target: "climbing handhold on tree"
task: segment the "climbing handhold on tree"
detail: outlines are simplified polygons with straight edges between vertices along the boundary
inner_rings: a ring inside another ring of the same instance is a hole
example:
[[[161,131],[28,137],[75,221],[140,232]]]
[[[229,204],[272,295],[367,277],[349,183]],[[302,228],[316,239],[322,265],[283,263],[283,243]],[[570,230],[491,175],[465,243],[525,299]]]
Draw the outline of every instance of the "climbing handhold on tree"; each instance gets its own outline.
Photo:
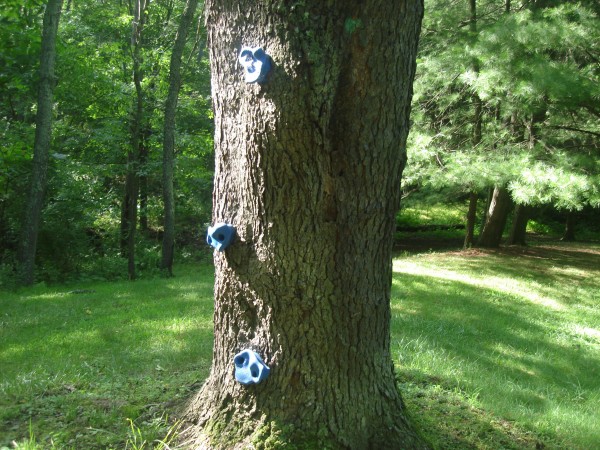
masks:
[[[235,229],[232,225],[224,223],[218,223],[213,226],[208,226],[207,239],[207,243],[219,251],[225,250],[231,243],[235,235]]]
[[[235,376],[236,380],[242,384],[247,385],[260,383],[262,381],[269,375],[270,369],[264,362],[260,356],[252,350],[246,349],[234,356]]]
[[[266,79],[267,75],[271,68],[271,59],[261,47],[242,47],[238,60],[244,68],[245,80],[248,83],[255,83],[253,82],[263,83]]]

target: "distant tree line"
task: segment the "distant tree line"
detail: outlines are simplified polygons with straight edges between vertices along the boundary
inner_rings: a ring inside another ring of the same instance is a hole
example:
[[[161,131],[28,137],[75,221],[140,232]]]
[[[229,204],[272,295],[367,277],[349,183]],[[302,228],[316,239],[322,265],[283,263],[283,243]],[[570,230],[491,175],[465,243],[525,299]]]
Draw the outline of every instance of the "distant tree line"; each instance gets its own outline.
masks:
[[[144,272],[160,270],[172,275],[173,251],[200,241],[201,230],[210,217],[213,162],[209,69],[204,47],[205,39],[197,0],[157,0],[88,2],[23,0],[10,0],[0,10],[0,127],[2,134],[0,160],[0,287],[11,279],[26,284],[36,281],[60,281],[69,278],[92,278],[135,277]]]

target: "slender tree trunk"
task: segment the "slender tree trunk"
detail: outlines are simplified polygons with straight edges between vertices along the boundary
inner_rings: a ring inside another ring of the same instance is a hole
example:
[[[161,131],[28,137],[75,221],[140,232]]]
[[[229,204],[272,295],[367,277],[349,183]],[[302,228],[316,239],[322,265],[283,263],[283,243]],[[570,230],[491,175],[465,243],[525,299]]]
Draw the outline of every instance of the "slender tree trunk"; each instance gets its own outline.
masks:
[[[149,153],[147,144],[147,140],[149,137],[149,130],[144,130],[141,134],[139,148],[139,197],[139,228],[142,235],[147,235],[149,226],[148,223],[148,166],[147,168],[148,163]]]
[[[525,205],[518,204],[515,209],[513,222],[507,243],[509,245],[526,245],[526,230],[529,218],[530,208]],[[540,132],[539,125],[544,121],[547,107],[543,103],[531,116],[527,124],[528,136],[528,147],[532,152],[535,145],[538,141]],[[511,118],[511,127],[515,141],[518,142],[524,137],[517,135],[517,119],[514,114]]]
[[[493,197],[494,191],[494,189],[495,188],[491,187],[487,189],[486,201],[486,205],[484,211],[483,217],[481,219],[479,225],[479,236],[482,233],[485,226],[486,221],[488,220],[488,216]]]
[[[517,245],[526,246],[526,230],[529,218],[530,208],[526,205],[518,204],[515,209],[513,221],[510,234],[507,243],[509,245]]]
[[[136,94],[134,110],[131,125],[131,147],[128,153],[127,164],[127,171],[124,202],[125,206],[125,215],[127,226],[122,228],[126,228],[128,271],[129,280],[136,279],[135,263],[135,248],[138,208],[139,186],[140,154],[142,135],[142,126],[144,114],[143,105],[143,94],[142,85],[143,75],[141,64],[142,31],[144,27],[146,0],[134,0],[134,14],[132,26],[131,42],[133,66],[133,78]]]
[[[136,279],[135,264],[135,236],[137,220],[137,202],[139,190],[137,173],[137,158],[133,150],[128,151],[127,168],[124,202],[125,227],[121,228],[126,230],[125,240],[126,244],[126,256],[128,260],[128,275],[130,280]]]
[[[576,214],[572,211],[568,211],[565,223],[565,227],[563,235],[561,239],[563,241],[572,242],[576,240],[575,230],[576,224]]]
[[[33,154],[33,163],[30,184],[29,196],[25,210],[25,215],[19,255],[19,270],[22,283],[28,286],[34,282],[35,266],[35,259],[40,221],[47,182],[47,173],[51,140],[53,97],[53,90],[57,81],[55,75],[56,39],[63,0],[49,0],[44,14],[42,30],[42,39],[40,59],[40,78],[38,92],[38,99],[35,136]]]
[[[472,95],[473,113],[473,130],[472,139],[473,147],[477,148],[481,142],[482,138],[482,124],[483,102],[476,91]],[[466,220],[466,233],[463,247],[468,248],[472,247],[474,238],[474,230],[477,210],[478,194],[472,191],[469,196],[469,208]],[[470,30],[473,35],[477,35],[477,17],[476,0],[469,0],[470,14]],[[475,73],[479,73],[479,63],[474,59],[472,66]]]
[[[499,247],[502,236],[507,219],[511,204],[511,198],[509,192],[504,187],[495,187],[493,193],[484,227],[479,238],[478,244],[480,247],[495,248]]]
[[[197,445],[213,448],[248,448],[254,440],[278,439],[282,447],[294,444],[308,448],[401,449],[425,447],[411,426],[395,380],[390,341],[391,260],[396,211],[399,207],[401,174],[406,160],[406,143],[417,43],[423,6],[421,1],[332,1],[308,0],[291,4],[276,1],[210,0],[206,4],[214,104],[216,169],[212,221],[233,223],[239,233],[231,247],[215,254],[215,338],[212,370],[203,388],[191,402],[186,416],[193,425],[189,437]],[[264,85],[245,84],[237,58],[241,45],[261,46],[274,58],[273,70]],[[235,383],[233,356],[245,347],[257,351],[272,370],[268,379],[253,387]]]
[[[164,229],[162,248],[161,268],[167,271],[169,277],[173,275],[172,269],[174,256],[175,236],[175,210],[173,176],[174,172],[175,126],[176,111],[181,80],[181,66],[183,53],[188,34],[197,8],[198,0],[187,0],[185,8],[180,22],[171,57],[169,77],[169,89],[165,105],[163,152],[163,177]]]
[[[469,198],[469,206],[466,219],[466,233],[463,248],[470,248],[473,246],[474,238],[474,231],[475,227],[476,217],[478,198],[478,194],[474,192],[471,192]]]

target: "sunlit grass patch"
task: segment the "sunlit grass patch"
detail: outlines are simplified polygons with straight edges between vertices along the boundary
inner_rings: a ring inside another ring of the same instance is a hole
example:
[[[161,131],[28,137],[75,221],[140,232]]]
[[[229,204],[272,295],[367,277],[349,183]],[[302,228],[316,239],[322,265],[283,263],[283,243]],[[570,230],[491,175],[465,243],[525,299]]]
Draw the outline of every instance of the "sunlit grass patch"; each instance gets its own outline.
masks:
[[[412,224],[421,225],[425,224],[446,225],[453,225],[462,223],[467,212],[465,204],[457,204],[450,208],[446,203],[438,203],[440,204],[414,205],[416,206],[404,205],[398,214],[398,222],[401,224]]]
[[[524,447],[544,444],[548,448],[593,448],[600,440],[600,411],[597,406],[600,395],[600,343],[597,332],[600,328],[600,304],[597,294],[599,289],[600,261],[593,253],[573,251],[563,247],[553,249],[533,248],[520,255],[503,252],[465,252],[432,254],[401,258],[394,261],[392,338],[394,355],[406,382],[424,386],[417,394],[428,398],[430,384],[438,385],[450,392],[458,389],[465,403],[492,415],[489,420],[501,419],[536,437]],[[450,415],[446,418],[457,427],[462,426]],[[409,389],[409,403],[424,400],[411,398]],[[517,446],[508,445],[504,448],[522,448]],[[576,283],[570,283],[570,277],[575,277]]]

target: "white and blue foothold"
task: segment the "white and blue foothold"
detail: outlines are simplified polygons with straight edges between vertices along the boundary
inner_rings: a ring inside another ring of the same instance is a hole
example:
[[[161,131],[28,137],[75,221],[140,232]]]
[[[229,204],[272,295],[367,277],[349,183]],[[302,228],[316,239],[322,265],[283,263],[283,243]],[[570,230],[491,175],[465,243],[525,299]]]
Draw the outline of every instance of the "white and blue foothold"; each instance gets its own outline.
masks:
[[[271,68],[271,59],[261,47],[242,47],[238,60],[244,68],[245,80],[248,83],[263,83],[266,79],[267,75]]]
[[[234,356],[235,374],[235,379],[241,384],[246,385],[257,384],[267,378],[270,372],[270,368],[267,366],[259,355],[250,349],[246,349]]]
[[[224,223],[218,223],[213,226],[208,226],[207,239],[207,243],[219,251],[223,251],[230,245],[234,238],[235,234],[235,229],[232,225]]]

